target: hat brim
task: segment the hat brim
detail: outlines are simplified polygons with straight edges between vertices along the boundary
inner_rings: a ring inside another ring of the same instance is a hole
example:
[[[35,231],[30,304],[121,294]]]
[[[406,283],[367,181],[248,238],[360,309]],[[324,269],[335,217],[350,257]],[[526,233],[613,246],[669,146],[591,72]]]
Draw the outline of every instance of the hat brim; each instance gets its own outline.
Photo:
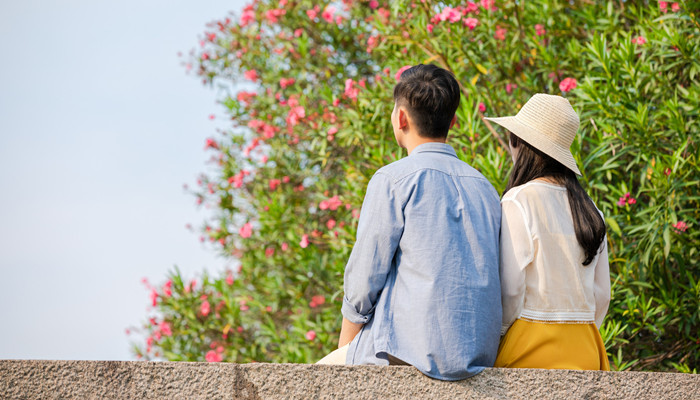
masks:
[[[570,150],[559,145],[547,139],[547,137],[541,133],[518,120],[516,116],[509,116],[507,117],[497,117],[493,118],[485,117],[484,119],[504,127],[526,142],[554,159],[578,175],[582,175]]]

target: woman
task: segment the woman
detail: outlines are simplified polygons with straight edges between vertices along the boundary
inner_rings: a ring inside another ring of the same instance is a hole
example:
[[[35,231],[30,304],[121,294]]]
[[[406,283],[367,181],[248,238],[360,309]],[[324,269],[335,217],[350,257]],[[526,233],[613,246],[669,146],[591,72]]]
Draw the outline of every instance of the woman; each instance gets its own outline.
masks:
[[[610,285],[605,226],[602,215],[576,179],[580,172],[569,149],[579,126],[579,118],[567,100],[559,96],[535,94],[514,117],[486,118],[510,130],[510,145],[514,166],[501,202],[502,210],[500,260],[503,311],[502,336],[495,367],[610,370],[605,348],[598,330],[607,311],[610,299]]]

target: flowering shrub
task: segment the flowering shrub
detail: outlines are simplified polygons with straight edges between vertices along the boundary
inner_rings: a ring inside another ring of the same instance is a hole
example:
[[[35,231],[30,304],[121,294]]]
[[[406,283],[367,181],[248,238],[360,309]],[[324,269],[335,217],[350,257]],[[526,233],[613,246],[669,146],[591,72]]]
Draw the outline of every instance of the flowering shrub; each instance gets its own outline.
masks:
[[[584,173],[582,182],[606,216],[613,285],[611,309],[601,330],[615,369],[696,370],[700,355],[700,286],[698,164],[700,81],[698,2],[658,3],[587,1],[493,2],[368,1],[316,2],[300,0],[260,0],[245,7],[241,14],[211,23],[186,65],[206,83],[223,86],[229,92],[220,100],[231,127],[204,143],[213,160],[211,170],[198,181],[197,202],[215,208],[216,216],[203,227],[202,236],[237,267],[188,281],[175,269],[162,286],[150,288],[154,316],[144,325],[145,341],[134,346],[138,357],[217,362],[314,362],[336,347],[340,325],[343,269],[351,249],[366,184],[376,169],[405,155],[394,142],[389,117],[393,107],[392,89],[404,67],[420,63],[434,63],[453,71],[464,91],[458,121],[449,138],[461,158],[476,167],[502,192],[511,163],[504,133],[482,120],[483,116],[513,115],[533,93],[544,92],[567,96],[581,116],[581,130],[573,148]]]

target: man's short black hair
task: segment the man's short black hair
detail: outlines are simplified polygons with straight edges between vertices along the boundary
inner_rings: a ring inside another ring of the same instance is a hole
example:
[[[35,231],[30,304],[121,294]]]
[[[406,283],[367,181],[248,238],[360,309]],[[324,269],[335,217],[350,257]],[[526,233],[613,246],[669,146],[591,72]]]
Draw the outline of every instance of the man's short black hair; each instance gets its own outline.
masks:
[[[426,65],[420,64],[407,69],[401,74],[400,79],[394,89],[394,100],[397,106],[402,106],[407,108],[412,118],[416,124],[419,135],[423,137],[436,138],[446,138],[451,122],[459,105],[460,99],[460,90],[459,85],[453,75],[448,71],[431,64]]]

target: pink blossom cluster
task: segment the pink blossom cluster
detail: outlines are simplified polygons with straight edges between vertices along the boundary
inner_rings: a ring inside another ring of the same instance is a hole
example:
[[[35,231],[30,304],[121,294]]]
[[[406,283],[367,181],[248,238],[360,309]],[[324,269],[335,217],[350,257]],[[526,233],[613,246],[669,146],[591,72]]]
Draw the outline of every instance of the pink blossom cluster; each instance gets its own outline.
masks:
[[[279,9],[271,9],[266,11],[265,14],[265,18],[269,24],[276,24],[279,22],[279,18],[283,15],[286,14],[286,10],[281,8],[277,8]]]
[[[298,100],[296,96],[292,96],[286,103],[290,108],[286,120],[289,132],[291,133],[291,128],[295,126],[299,123],[301,119],[305,118],[306,116],[305,108],[299,104]]]
[[[315,331],[314,330],[310,330],[306,332],[305,337],[307,340],[312,341],[316,338],[317,335]]]
[[[344,95],[348,98],[352,100],[356,100],[360,90],[360,87],[366,88],[366,81],[363,79],[357,82],[350,78],[348,78],[345,82]]]
[[[233,176],[228,179],[229,184],[233,185],[234,188],[241,188],[243,184],[243,180],[245,176],[250,175],[250,171],[243,169]]]
[[[293,78],[281,78],[280,81],[280,85],[282,89],[284,89],[294,84],[295,83],[295,79]]]
[[[206,353],[205,358],[206,361],[211,363],[215,362],[219,362],[223,361],[223,357],[221,353],[223,353],[223,348],[224,347],[220,346],[215,350],[211,350]]]
[[[559,85],[559,89],[563,92],[567,92],[572,90],[577,87],[577,82],[575,78],[573,78],[567,77],[561,81]]]
[[[686,231],[687,230],[687,226],[686,222],[682,221],[679,221],[672,225],[672,226],[678,234]]]
[[[255,11],[253,10],[253,6],[254,5],[250,4],[244,8],[239,21],[239,26],[242,28],[250,24],[251,23],[255,22],[256,18]]]
[[[546,31],[543,25],[539,24],[536,24],[535,27],[535,32],[537,36],[542,36],[546,34]]]
[[[633,44],[642,45],[646,44],[647,41],[646,40],[643,36],[638,36],[634,38],[631,41]]]
[[[219,149],[219,146],[217,142],[212,138],[207,138],[205,144],[205,150],[208,149]]]
[[[322,295],[316,295],[314,296],[313,296],[309,304],[309,305],[311,308],[315,308],[325,303],[325,297]]]
[[[326,200],[322,200],[319,204],[319,209],[322,210],[330,210],[334,211],[336,210],[343,205],[343,203],[336,194]]]
[[[257,119],[253,119],[248,122],[247,126],[252,129],[263,137],[263,138],[268,139],[272,138],[276,133],[280,131],[280,128],[267,123],[264,121]]]
[[[378,35],[373,35],[368,38],[367,43],[367,47],[366,49],[367,53],[372,53],[373,49],[377,47],[379,43],[379,39]]]
[[[437,24],[441,22],[448,22],[453,24],[462,21],[463,25],[472,30],[479,24],[479,19],[472,17],[467,17],[468,14],[472,13],[478,16],[479,12],[479,7],[476,3],[469,1],[466,6],[451,7],[447,6],[442,9],[441,12],[432,17],[430,23],[427,27],[428,32],[432,33],[434,29],[434,24]],[[493,7],[493,1],[482,0],[481,2],[482,8],[487,9]]]
[[[632,195],[628,191],[624,196],[620,197],[618,202],[617,203],[618,206],[624,206],[627,204],[632,205],[636,204],[636,199],[630,196]]]
[[[255,82],[259,77],[259,76],[256,70],[246,70],[244,73],[244,77],[249,80]]]
[[[250,222],[246,222],[239,230],[239,235],[243,238],[247,238],[251,237],[252,233],[252,225]]]
[[[663,13],[667,13],[668,11],[668,3],[670,2],[664,1],[659,1],[658,4],[659,4],[659,8]],[[678,2],[675,2],[671,4],[671,10],[672,12],[676,12],[680,11],[680,6]]]

